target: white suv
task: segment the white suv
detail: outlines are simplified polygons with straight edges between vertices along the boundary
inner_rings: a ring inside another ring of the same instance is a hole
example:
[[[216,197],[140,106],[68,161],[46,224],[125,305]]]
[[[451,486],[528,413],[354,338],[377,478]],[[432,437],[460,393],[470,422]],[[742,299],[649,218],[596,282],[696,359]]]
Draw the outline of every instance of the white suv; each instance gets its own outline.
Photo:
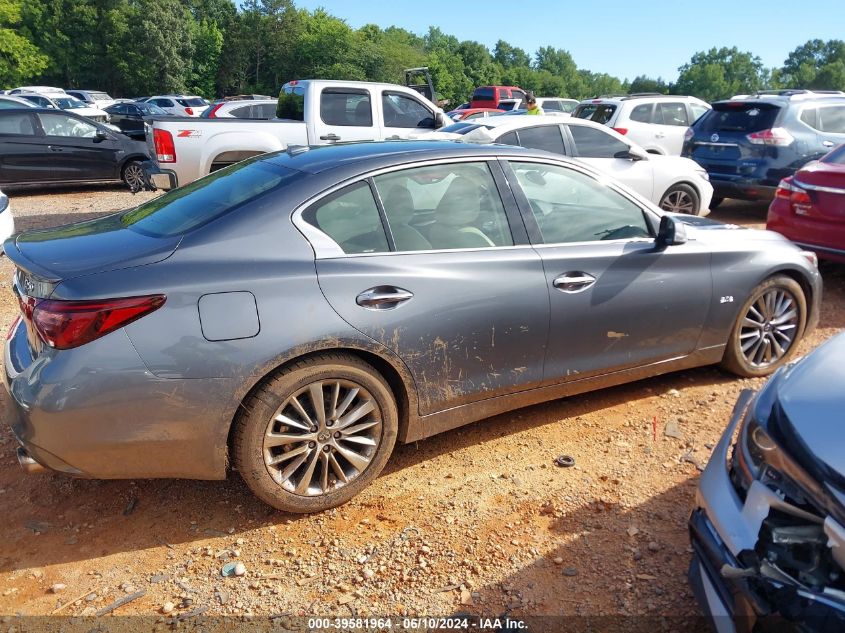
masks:
[[[199,117],[210,106],[203,98],[193,95],[161,95],[147,98],[142,101],[158,106],[171,115],[178,116]]]
[[[686,130],[701,116],[712,107],[696,97],[643,93],[618,96],[606,96],[582,101],[573,112],[572,116],[593,121],[610,127],[651,153],[665,155],[681,155]]]

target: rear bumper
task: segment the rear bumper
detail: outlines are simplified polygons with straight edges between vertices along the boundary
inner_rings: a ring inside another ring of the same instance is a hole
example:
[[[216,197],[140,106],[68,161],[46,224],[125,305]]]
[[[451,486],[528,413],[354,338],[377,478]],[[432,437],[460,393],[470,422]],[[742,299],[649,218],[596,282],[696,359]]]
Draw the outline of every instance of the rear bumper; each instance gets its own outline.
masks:
[[[142,168],[144,172],[145,182],[146,188],[153,191],[158,190],[168,190],[177,188],[179,186],[177,174],[172,170],[164,169],[160,168],[157,164],[151,161],[143,161]]]
[[[748,179],[736,177],[731,177],[720,174],[710,173],[710,182],[714,190],[714,197],[739,199],[752,201],[773,199],[777,187],[763,184],[757,179]]]

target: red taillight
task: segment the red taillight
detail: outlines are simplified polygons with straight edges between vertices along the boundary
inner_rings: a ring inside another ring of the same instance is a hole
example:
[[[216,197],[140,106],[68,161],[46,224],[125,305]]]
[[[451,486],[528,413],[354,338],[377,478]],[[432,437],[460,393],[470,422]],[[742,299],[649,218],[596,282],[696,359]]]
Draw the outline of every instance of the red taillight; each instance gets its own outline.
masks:
[[[190,107],[185,107],[185,111],[188,116],[193,116],[194,112],[192,108]]]
[[[69,349],[77,347],[101,337],[154,311],[163,305],[166,298],[162,295],[147,296],[87,301],[41,300],[36,304],[32,314],[32,320],[35,328],[43,340],[52,347],[59,349]]]
[[[211,110],[208,115],[208,118],[216,118],[216,112],[225,104],[223,103],[219,103],[211,108]]]
[[[778,146],[785,147],[790,145],[794,140],[793,136],[783,128],[772,128],[748,134],[746,137],[751,144]]]
[[[806,215],[812,206],[812,201],[807,191],[800,187],[795,185],[792,177],[788,177],[780,181],[775,193],[775,197],[781,199],[788,200],[793,212],[800,215]]]
[[[615,127],[611,129],[615,130],[618,133],[623,136],[627,134],[628,130],[627,128],[623,128]]]
[[[153,137],[157,161],[160,163],[171,163],[176,161],[175,147],[171,133],[165,130],[153,128]]]

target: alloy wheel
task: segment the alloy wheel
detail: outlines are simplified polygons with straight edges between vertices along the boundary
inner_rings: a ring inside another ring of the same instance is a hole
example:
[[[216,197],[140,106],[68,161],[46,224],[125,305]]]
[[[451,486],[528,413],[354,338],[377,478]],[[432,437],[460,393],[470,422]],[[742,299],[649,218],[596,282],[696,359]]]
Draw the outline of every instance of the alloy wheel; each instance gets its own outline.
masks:
[[[743,355],[749,364],[757,368],[763,368],[776,363],[790,350],[796,338],[799,320],[799,313],[796,298],[787,290],[775,287],[768,290],[752,303],[743,319],[740,327],[739,340]]]
[[[360,385],[348,380],[316,381],[300,389],[285,400],[267,426],[263,442],[264,463],[276,483],[292,494],[311,497],[322,495],[347,485],[363,473],[377,454],[382,434],[382,413],[376,399]]]
[[[124,181],[132,191],[138,191],[142,189],[144,184],[144,177],[143,170],[138,163],[131,163],[124,169]]]
[[[695,203],[691,195],[685,191],[681,190],[676,190],[669,193],[661,202],[661,208],[667,212],[688,214],[692,215],[696,214]]]

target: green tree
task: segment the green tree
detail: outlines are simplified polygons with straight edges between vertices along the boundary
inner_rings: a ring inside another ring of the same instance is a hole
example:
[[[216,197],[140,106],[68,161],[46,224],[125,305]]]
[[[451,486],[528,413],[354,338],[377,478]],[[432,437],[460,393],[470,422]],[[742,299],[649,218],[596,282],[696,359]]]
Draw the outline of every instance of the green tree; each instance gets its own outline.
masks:
[[[824,41],[819,39],[813,39],[798,47],[790,53],[781,70],[782,82],[787,87],[817,89],[845,90],[845,83],[839,70],[840,65],[845,63],[845,41],[839,40]]]
[[[735,94],[752,93],[767,86],[768,73],[764,71],[760,58],[749,53],[740,51],[735,47],[729,48],[724,47],[719,49],[713,48],[706,52],[699,52],[693,55],[689,63],[682,65],[679,69],[679,77],[675,87],[675,92],[696,96],[707,101],[712,101],[727,98]]]
[[[507,69],[530,66],[530,57],[525,51],[502,40],[498,40],[494,47],[493,56],[495,61],[501,65],[505,69]]]
[[[657,79],[653,79],[644,75],[636,76],[631,82],[627,89],[632,93],[655,93],[668,94],[669,90],[669,86],[659,77]]]
[[[38,75],[47,67],[49,60],[47,56],[42,53],[34,43],[20,32],[22,2],[18,0],[0,0],[0,83],[10,86],[23,83],[33,77]]]

